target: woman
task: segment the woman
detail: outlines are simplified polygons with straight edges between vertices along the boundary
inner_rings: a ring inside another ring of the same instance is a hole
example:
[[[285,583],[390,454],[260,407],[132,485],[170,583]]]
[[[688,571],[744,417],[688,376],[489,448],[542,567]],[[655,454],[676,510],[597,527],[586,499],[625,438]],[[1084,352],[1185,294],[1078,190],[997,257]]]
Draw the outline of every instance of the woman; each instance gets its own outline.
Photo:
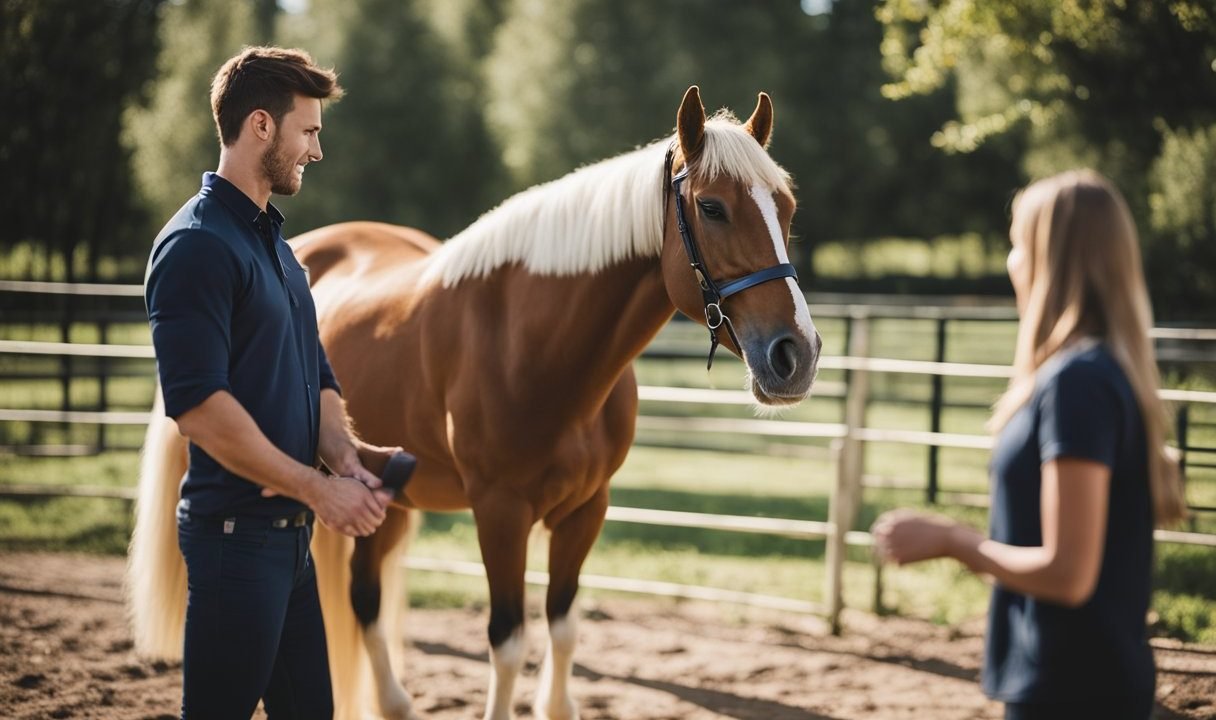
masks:
[[[1151,313],[1141,267],[1136,231],[1124,200],[1111,184],[1093,171],[1067,172],[1028,186],[1014,202],[1008,270],[1016,293],[1020,319],[1013,378],[997,404],[989,428],[998,433],[991,461],[990,537],[945,517],[900,510],[884,513],[872,526],[879,554],[887,561],[901,564],[948,556],[993,579],[982,686],[988,696],[1006,703],[1006,720],[1029,718],[1150,718],[1154,698],[1155,668],[1145,634],[1150,597],[1153,525],[1174,522],[1186,513],[1177,465],[1164,443],[1168,419],[1158,395],[1159,379],[1150,339]]]

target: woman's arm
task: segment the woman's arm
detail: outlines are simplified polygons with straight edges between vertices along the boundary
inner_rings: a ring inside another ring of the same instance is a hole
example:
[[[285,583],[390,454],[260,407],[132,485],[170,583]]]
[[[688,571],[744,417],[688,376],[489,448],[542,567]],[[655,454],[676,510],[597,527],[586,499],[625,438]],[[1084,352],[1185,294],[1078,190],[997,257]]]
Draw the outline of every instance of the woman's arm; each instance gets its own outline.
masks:
[[[1092,460],[1062,457],[1043,463],[1040,508],[1043,545],[1035,547],[1012,546],[991,540],[974,529],[945,517],[903,510],[892,511],[879,516],[872,528],[877,548],[884,560],[904,564],[937,557],[952,557],[964,563],[973,572],[990,575],[1008,589],[1059,604],[1075,607],[1086,603],[1096,586],[1102,560],[1109,496],[1110,470],[1106,465]]]

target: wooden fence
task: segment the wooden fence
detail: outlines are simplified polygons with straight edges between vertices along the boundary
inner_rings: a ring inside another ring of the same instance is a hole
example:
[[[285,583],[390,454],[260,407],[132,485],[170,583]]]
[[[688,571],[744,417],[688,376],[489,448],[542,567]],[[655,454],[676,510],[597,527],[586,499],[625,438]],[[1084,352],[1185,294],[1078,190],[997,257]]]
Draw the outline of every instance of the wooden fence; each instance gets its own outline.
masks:
[[[926,500],[939,502],[937,449],[943,448],[990,449],[990,436],[941,432],[944,378],[1008,378],[1011,368],[998,365],[944,362],[948,323],[981,320],[1013,320],[1013,309],[1006,307],[919,306],[828,304],[811,295],[813,315],[845,320],[847,355],[821,358],[820,369],[846,371],[847,381],[827,392],[844,398],[844,413],[840,423],[710,417],[640,417],[639,430],[829,439],[837,471],[826,522],[693,513],[625,507],[610,507],[608,521],[781,535],[788,537],[826,540],[827,566],[823,604],[728,590],[613,577],[583,576],[582,584],[587,587],[721,601],[824,614],[836,626],[842,606],[841,581],[846,546],[871,546],[869,533],[851,530],[862,501],[865,442],[912,444],[929,447]],[[867,427],[865,421],[871,375],[882,373],[931,376],[930,431],[899,430]],[[900,360],[870,357],[871,323],[876,318],[928,318],[937,322],[935,361]],[[153,359],[152,349],[145,345],[117,345],[104,342],[87,344],[69,342],[70,327],[57,342],[0,340],[0,357],[11,355],[106,359]],[[97,425],[146,425],[148,412],[109,410],[103,390],[99,406],[85,411],[67,406],[58,410],[0,408],[0,421]],[[751,394],[740,391],[644,386],[638,389],[641,400],[669,403],[752,405]],[[15,499],[75,496],[133,500],[133,489],[8,484],[0,486],[0,497]],[[128,298],[139,296],[139,286],[103,286],[0,282],[0,291]],[[1180,404],[1178,438],[1182,452],[1216,453],[1216,449],[1187,443],[1190,405],[1216,404],[1216,392],[1163,390],[1162,397]],[[406,565],[416,569],[471,574],[482,573],[480,564],[409,557]],[[1159,328],[1152,335],[1159,341],[1216,342],[1216,330]],[[1156,540],[1216,547],[1216,535],[1158,530]],[[645,355],[654,358],[693,357],[687,351],[653,346]],[[1212,354],[1175,352],[1177,361],[1216,361]],[[881,568],[876,566],[874,609],[881,609]],[[66,362],[58,378],[70,384],[72,364]],[[545,583],[544,573],[529,573],[529,582]],[[106,449],[104,433],[100,433],[94,452]],[[97,370],[103,373],[109,365],[101,363]],[[1216,508],[1197,507],[1202,513]]]

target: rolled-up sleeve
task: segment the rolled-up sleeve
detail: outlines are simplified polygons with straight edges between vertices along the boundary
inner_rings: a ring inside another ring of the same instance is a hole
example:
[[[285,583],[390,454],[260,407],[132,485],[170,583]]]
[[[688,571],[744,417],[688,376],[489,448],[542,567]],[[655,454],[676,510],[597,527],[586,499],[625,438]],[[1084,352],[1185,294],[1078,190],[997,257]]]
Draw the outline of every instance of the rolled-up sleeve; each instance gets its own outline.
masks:
[[[240,264],[226,244],[205,231],[186,230],[171,235],[157,248],[149,265],[145,288],[145,299],[167,415],[175,419],[201,403],[217,391],[228,390],[232,313],[241,283]]]
[[[318,341],[317,345],[318,349],[318,357],[319,379],[321,389],[331,389],[341,395],[342,391],[326,355],[323,345]]]

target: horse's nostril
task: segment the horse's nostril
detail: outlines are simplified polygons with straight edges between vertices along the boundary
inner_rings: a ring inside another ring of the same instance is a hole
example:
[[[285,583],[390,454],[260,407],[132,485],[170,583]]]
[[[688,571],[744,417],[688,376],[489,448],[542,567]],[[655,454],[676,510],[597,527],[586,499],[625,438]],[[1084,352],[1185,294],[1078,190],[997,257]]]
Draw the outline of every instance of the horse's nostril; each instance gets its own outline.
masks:
[[[814,334],[814,353],[817,358],[821,351],[823,344],[822,338],[820,334],[816,331]]]
[[[783,338],[772,343],[769,348],[768,359],[771,367],[775,375],[782,380],[788,380],[792,378],[797,369],[797,346],[791,338]]]

